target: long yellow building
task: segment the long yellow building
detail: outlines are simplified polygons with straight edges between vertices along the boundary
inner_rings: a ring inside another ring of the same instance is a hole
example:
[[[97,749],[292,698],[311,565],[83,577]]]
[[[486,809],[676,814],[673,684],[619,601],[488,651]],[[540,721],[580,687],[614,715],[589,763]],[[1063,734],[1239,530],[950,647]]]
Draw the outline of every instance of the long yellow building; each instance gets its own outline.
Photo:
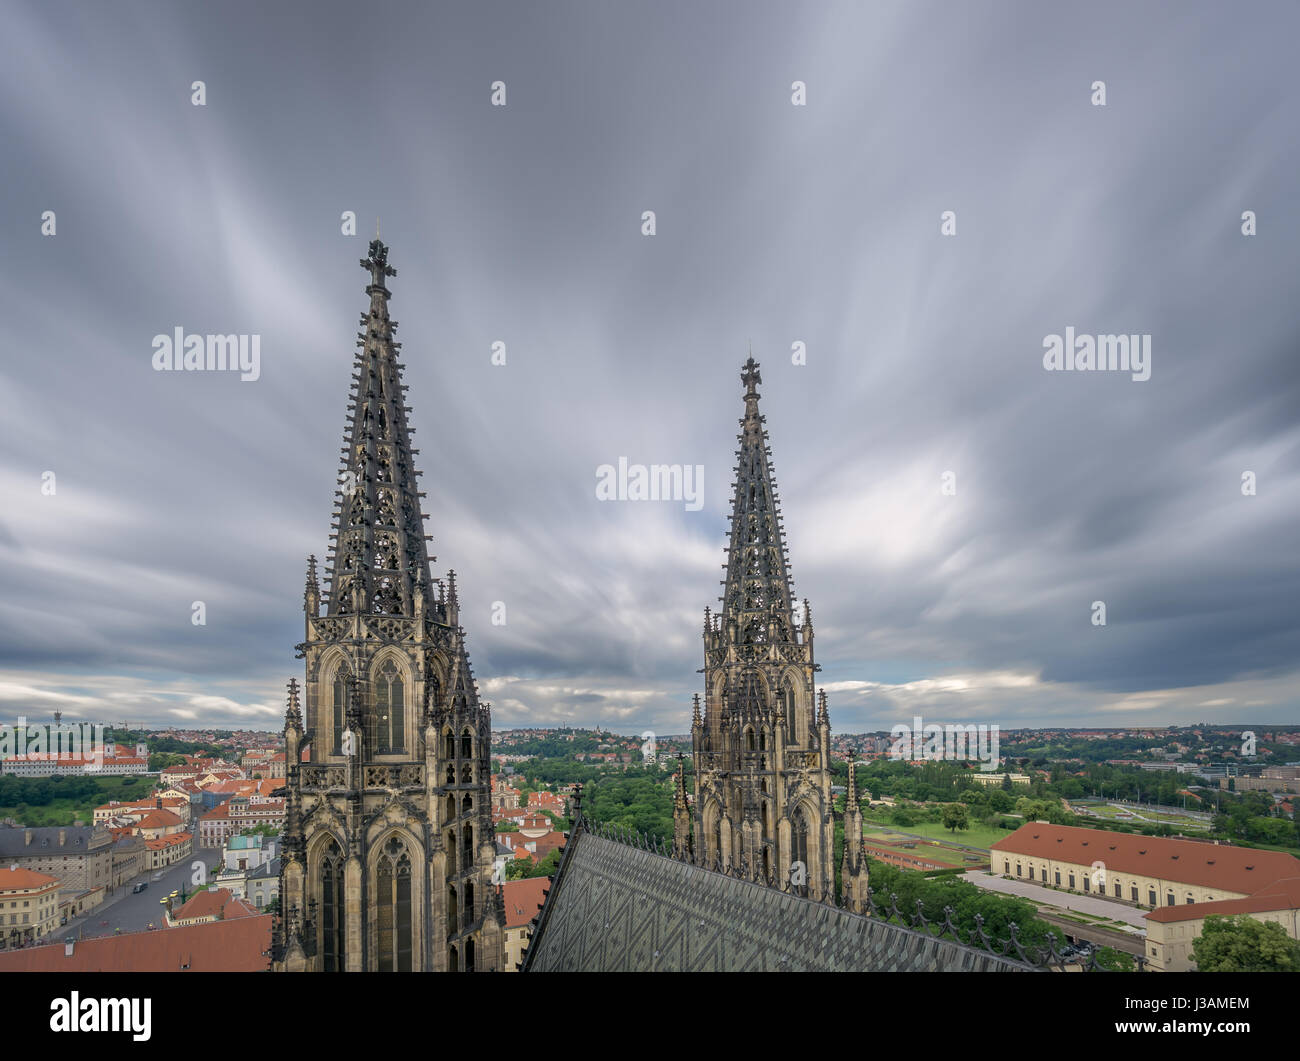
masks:
[[[1174,838],[1153,837],[1032,822],[992,846],[990,867],[993,872],[1149,909],[1146,951],[1149,970],[1176,971],[1192,969],[1191,947],[1207,916],[1242,914],[1282,924],[1292,938],[1300,939],[1300,859],[1284,853]]]

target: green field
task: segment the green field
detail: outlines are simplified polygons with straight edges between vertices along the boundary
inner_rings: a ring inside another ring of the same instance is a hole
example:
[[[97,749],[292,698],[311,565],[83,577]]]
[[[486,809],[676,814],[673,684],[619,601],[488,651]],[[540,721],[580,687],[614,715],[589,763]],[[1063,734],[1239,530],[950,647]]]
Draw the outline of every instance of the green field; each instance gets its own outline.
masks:
[[[1166,824],[1184,831],[1209,832],[1209,825],[1204,821],[1191,818],[1177,811],[1153,810],[1145,808],[1135,812],[1128,808],[1120,808],[1105,804],[1090,803],[1079,801],[1073,805],[1080,811],[1086,810],[1093,816],[1110,820],[1133,824],[1139,826],[1146,824]]]
[[[146,798],[152,792],[156,777],[111,776],[94,779],[96,788],[93,794],[77,798],[56,797],[43,805],[33,806],[23,803],[0,806],[0,819],[10,818],[23,825],[33,827],[68,826],[78,817],[85,825],[93,822],[93,808],[114,799],[126,801]]]
[[[966,830],[957,830],[954,835],[940,823],[930,822],[922,822],[906,827],[894,826],[887,822],[880,822],[868,820],[866,825],[875,827],[875,831],[883,831],[897,834],[906,833],[951,843],[977,848],[987,853],[992,844],[1010,834],[1011,830],[1004,829],[973,822]],[[917,852],[921,852],[922,846],[918,845]]]
[[[955,867],[966,868],[978,868],[980,864],[965,862],[965,855],[972,854],[952,847],[904,836],[893,831],[876,829],[867,827],[865,838],[869,843],[877,843],[896,851],[901,855],[908,855]],[[909,849],[898,846],[904,842],[914,842],[917,846]]]

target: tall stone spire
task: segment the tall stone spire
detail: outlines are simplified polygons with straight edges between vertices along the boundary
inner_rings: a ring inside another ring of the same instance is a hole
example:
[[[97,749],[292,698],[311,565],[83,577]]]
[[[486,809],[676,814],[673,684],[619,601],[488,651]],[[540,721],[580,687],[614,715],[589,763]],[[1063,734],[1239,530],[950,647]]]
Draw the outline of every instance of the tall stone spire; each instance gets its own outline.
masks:
[[[368,274],[369,311],[362,316],[327,577],[329,590],[323,611],[314,558],[309,560],[304,596],[305,636],[297,651],[306,664],[301,712],[298,683],[291,683],[286,717],[286,830],[280,889],[285,913],[275,968],[292,971],[381,971],[498,970],[504,965],[504,917],[491,884],[495,857],[490,794],[490,706],[478,699],[453,575],[440,582],[430,570],[402,374],[388,308],[389,250],[376,238],[361,264]]]
[[[725,619],[736,622],[740,643],[765,642],[771,625],[775,625],[777,637],[792,640],[794,625],[789,574],[779,502],[764,417],[759,411],[760,366],[750,356],[742,372],[745,409],[739,436],[724,591],[722,600]]]
[[[369,312],[361,317],[362,331],[358,332],[350,415],[343,450],[329,561],[328,615],[361,611],[369,614],[413,617],[417,592],[425,595],[424,608],[428,611],[428,557],[418,481],[411,439],[415,429],[408,427],[402,369],[397,353],[401,345],[393,339],[398,323],[389,318],[386,279],[397,274],[387,260],[388,248],[377,239],[369,244],[369,256],[359,262],[369,273]]]
[[[760,368],[751,355],[742,368],[744,410],[739,437],[722,604],[716,616],[706,611],[703,636],[705,652],[705,712],[692,718],[695,787],[693,859],[700,865],[741,870],[754,879],[820,899],[830,896],[833,885],[829,717],[823,700],[818,712],[811,625],[796,626],[780,509],[764,417],[759,411]]]

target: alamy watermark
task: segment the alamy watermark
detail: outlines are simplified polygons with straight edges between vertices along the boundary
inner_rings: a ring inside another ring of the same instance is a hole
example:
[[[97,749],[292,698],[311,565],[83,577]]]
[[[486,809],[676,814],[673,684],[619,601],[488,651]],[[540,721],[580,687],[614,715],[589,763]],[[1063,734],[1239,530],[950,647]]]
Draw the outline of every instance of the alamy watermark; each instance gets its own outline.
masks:
[[[911,726],[901,723],[891,727],[891,736],[895,739],[888,753],[894,760],[979,761],[981,771],[992,772],[999,768],[999,727],[995,724],[924,724],[921,716],[914,716]]]
[[[684,501],[686,511],[699,511],[703,506],[703,465],[658,465],[629,464],[627,457],[619,457],[617,467],[606,463],[597,467],[595,497],[602,501]]]
[[[1147,381],[1151,374],[1151,335],[1076,335],[1072,325],[1065,329],[1064,335],[1050,334],[1043,339],[1043,368],[1048,371],[1113,371],[1130,372],[1133,381]]]
[[[93,760],[95,765],[102,767],[106,754],[105,726],[101,724],[80,723],[72,724],[27,723],[25,716],[19,716],[15,725],[0,723],[0,761],[32,757],[55,760],[62,758]]]
[[[152,365],[155,371],[239,371],[241,381],[256,381],[260,376],[260,334],[185,334],[183,327],[176,325],[173,335],[159,334],[154,337],[152,343],[153,350]]]

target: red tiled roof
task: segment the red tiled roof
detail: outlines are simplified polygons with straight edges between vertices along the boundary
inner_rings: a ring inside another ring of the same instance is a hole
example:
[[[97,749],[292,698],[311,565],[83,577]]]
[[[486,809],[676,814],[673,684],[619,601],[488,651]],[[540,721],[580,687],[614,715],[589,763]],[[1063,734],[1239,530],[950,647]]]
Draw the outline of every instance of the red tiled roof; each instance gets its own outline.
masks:
[[[0,891],[15,889],[27,890],[47,887],[52,884],[56,885],[60,882],[56,877],[19,867],[10,866],[0,868]]]
[[[992,850],[1091,866],[1096,861],[1104,862],[1107,873],[1132,874],[1250,895],[1281,879],[1300,875],[1300,859],[1284,853],[1168,838],[1119,833],[1043,823],[1027,823],[992,846]]]
[[[155,809],[150,811],[137,821],[136,826],[140,828],[160,828],[174,826],[183,824],[183,820],[172,811]]]
[[[543,893],[551,881],[545,876],[506,882],[503,886],[503,894],[505,910],[505,928],[514,928],[528,925],[541,907],[545,897]]]
[[[183,905],[172,912],[170,920],[174,922],[200,917],[215,916],[225,920],[256,915],[257,911],[243,900],[235,898],[230,889],[222,889],[199,892]]]
[[[215,972],[251,972],[268,970],[272,915],[250,917],[77,941],[70,956],[63,943],[0,952],[0,972],[173,972],[180,971]]]
[[[208,811],[201,815],[200,821],[213,820],[224,820],[229,818],[230,807],[226,804],[222,804]]]
[[[152,850],[160,850],[173,846],[187,842],[192,838],[192,834],[186,832],[182,832],[167,836],[146,840],[145,843],[148,848]]]
[[[1300,876],[1275,882],[1261,889],[1259,893],[1244,898],[1220,900],[1212,902],[1163,907],[1146,913],[1147,920],[1165,923],[1194,920],[1214,915],[1224,916],[1294,909],[1300,909]]]

